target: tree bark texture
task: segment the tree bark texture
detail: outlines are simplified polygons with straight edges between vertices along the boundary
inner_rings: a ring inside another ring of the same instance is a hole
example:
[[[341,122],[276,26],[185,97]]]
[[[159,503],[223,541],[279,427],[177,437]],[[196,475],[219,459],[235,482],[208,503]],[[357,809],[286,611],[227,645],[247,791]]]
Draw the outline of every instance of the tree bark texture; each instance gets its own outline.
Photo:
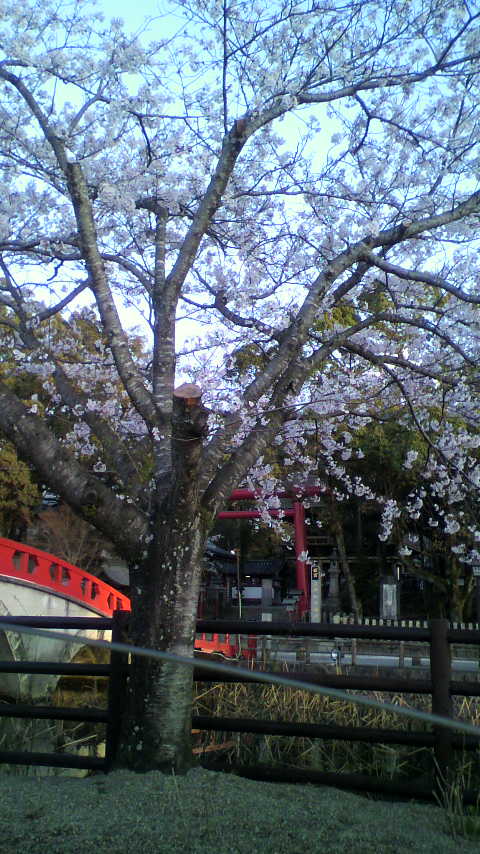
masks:
[[[173,404],[172,467],[171,481],[167,494],[163,483],[157,483],[158,506],[154,510],[150,532],[144,553],[130,568],[132,608],[130,631],[135,644],[192,658],[193,651],[203,556],[210,518],[201,511],[198,485],[202,442],[207,413],[200,401],[174,396]],[[126,708],[118,758],[119,764],[141,771],[157,768],[182,773],[191,764],[190,732],[193,680],[193,669],[182,664],[134,657],[127,687]]]
[[[192,658],[205,535],[202,530],[200,514],[189,513],[181,516],[178,512],[173,522],[167,515],[157,519],[157,534],[145,560],[131,567],[131,581],[132,609],[130,632],[137,645],[170,652]],[[133,657],[127,689],[123,728],[118,763],[139,771],[154,769],[174,770],[179,773],[184,772],[191,762],[190,737],[190,722],[192,702],[192,669],[184,665]]]
[[[361,620],[362,609],[358,599],[354,579],[348,562],[347,553],[342,522],[337,514],[334,502],[331,502],[330,524],[334,534],[339,557],[340,566],[346,581],[352,612],[357,621]]]

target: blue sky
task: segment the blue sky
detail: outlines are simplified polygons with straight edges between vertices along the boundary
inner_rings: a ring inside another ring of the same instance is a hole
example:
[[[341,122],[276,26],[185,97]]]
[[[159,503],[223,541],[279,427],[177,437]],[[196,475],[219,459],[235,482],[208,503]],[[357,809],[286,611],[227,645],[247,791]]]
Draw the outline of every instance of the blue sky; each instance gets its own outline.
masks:
[[[128,30],[136,30],[143,24],[145,17],[158,14],[160,4],[160,0],[98,0],[98,8],[102,10],[106,18],[119,18],[123,19]]]

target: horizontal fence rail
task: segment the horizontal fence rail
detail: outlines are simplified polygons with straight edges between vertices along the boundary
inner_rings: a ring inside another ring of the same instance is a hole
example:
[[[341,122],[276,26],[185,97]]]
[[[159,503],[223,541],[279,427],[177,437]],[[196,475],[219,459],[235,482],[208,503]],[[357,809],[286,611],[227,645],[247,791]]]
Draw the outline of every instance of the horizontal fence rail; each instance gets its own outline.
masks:
[[[388,625],[343,624],[271,622],[264,622],[233,620],[197,620],[197,632],[223,634],[238,634],[242,635],[329,638],[363,638],[375,640],[397,640],[431,642],[431,629],[427,627],[408,627]],[[480,644],[480,629],[467,629],[451,628],[447,621],[441,620],[442,623],[446,623],[448,641],[452,643],[472,644],[476,645]]]
[[[412,679],[398,677],[337,675],[328,673],[312,674],[312,671],[296,671],[294,673],[282,672],[282,677],[285,681],[290,680],[298,680],[304,683],[346,690],[367,691],[371,692],[432,694],[432,681],[418,678]],[[247,677],[239,672],[238,677],[223,674],[219,669],[219,676],[203,670],[200,661],[194,671],[194,679],[198,681],[224,683],[236,682],[241,683],[255,683],[261,681],[255,678],[255,669]],[[451,680],[449,692],[453,695],[473,697],[479,696],[480,690],[478,682]]]
[[[285,721],[270,721],[241,718],[231,718],[194,715],[192,719],[192,724],[199,729],[206,729],[218,731],[241,732],[285,736],[316,738],[327,740],[361,741],[367,743],[398,744],[418,746],[435,747],[436,737],[434,733],[412,732],[397,730],[390,730],[371,727],[345,727],[336,725],[300,723]],[[455,748],[474,750],[479,747],[479,740],[473,736],[454,736],[451,743]]]
[[[78,629],[99,631],[102,630],[111,630],[113,625],[111,616],[99,617],[50,617],[37,616],[33,617],[23,616],[5,616],[1,615],[1,622],[5,624],[20,625],[24,625],[33,628],[70,629]]]
[[[428,628],[410,628],[394,626],[379,626],[198,620],[197,632],[220,635],[269,636],[324,638],[367,638],[371,640],[401,640],[429,644],[431,679],[344,675],[313,671],[281,675],[288,681],[300,680],[313,685],[348,690],[432,695],[432,712],[448,719],[453,717],[451,695],[480,696],[480,681],[452,681],[450,644],[480,645],[480,631],[454,629],[444,620],[433,620]],[[0,706],[0,716],[33,717],[87,721],[106,724],[106,759],[60,754],[42,754],[0,751],[0,762],[84,768],[108,771],[114,760],[118,739],[125,682],[128,670],[126,654],[112,651],[110,663],[105,665],[46,662],[0,662],[0,672],[38,673],[108,677],[108,705],[105,711],[7,704]],[[446,775],[455,749],[476,750],[480,737],[453,734],[448,728],[436,726],[431,732],[405,732],[364,727],[342,727],[335,725],[216,717],[194,715],[191,725],[200,730],[253,733],[390,744],[402,744],[433,747],[440,773]],[[309,782],[422,797],[432,797],[435,785],[421,788],[416,781],[379,780],[365,775],[315,772],[310,769],[269,769],[259,765],[254,768],[235,768],[237,772],[256,779],[271,779]],[[129,614],[120,610],[112,618],[2,618],[2,622],[40,628],[85,629],[112,630],[112,641],[123,641]],[[221,663],[213,674],[198,658],[193,677],[200,682],[265,681],[269,674],[264,672],[255,680],[255,672],[235,674],[223,675]],[[465,792],[464,802],[474,802],[477,793]]]

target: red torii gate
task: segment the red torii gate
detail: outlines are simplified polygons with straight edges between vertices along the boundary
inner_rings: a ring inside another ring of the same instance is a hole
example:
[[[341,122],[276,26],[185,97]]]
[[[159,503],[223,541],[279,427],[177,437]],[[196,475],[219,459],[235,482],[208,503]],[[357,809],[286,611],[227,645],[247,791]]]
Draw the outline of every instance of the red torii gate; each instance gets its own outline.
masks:
[[[307,539],[305,521],[305,508],[299,499],[320,494],[323,490],[318,487],[304,487],[273,494],[277,498],[293,498],[293,505],[291,509],[280,510],[271,508],[267,511],[274,517],[278,517],[279,513],[284,517],[293,519],[294,531],[294,545],[296,561],[296,586],[302,593],[298,603],[298,610],[301,617],[309,607],[309,574],[308,565],[303,556],[307,551]],[[262,517],[259,510],[227,510],[218,513],[218,518],[235,518],[256,519]],[[261,497],[260,493],[244,488],[239,488],[232,491],[229,500],[233,502],[243,500],[254,500]]]

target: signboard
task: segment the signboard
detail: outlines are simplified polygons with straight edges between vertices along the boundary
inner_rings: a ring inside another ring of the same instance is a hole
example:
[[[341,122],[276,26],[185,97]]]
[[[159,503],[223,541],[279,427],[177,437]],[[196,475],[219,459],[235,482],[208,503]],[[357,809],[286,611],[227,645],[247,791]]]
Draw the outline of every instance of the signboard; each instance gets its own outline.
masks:
[[[322,574],[320,566],[317,562],[312,562],[310,569],[311,569],[311,590],[310,613],[310,622],[321,622],[322,592]]]
[[[386,582],[382,582],[381,589],[381,611],[380,616],[384,619],[398,619],[399,615],[398,610],[398,584],[395,582],[390,583]]]

